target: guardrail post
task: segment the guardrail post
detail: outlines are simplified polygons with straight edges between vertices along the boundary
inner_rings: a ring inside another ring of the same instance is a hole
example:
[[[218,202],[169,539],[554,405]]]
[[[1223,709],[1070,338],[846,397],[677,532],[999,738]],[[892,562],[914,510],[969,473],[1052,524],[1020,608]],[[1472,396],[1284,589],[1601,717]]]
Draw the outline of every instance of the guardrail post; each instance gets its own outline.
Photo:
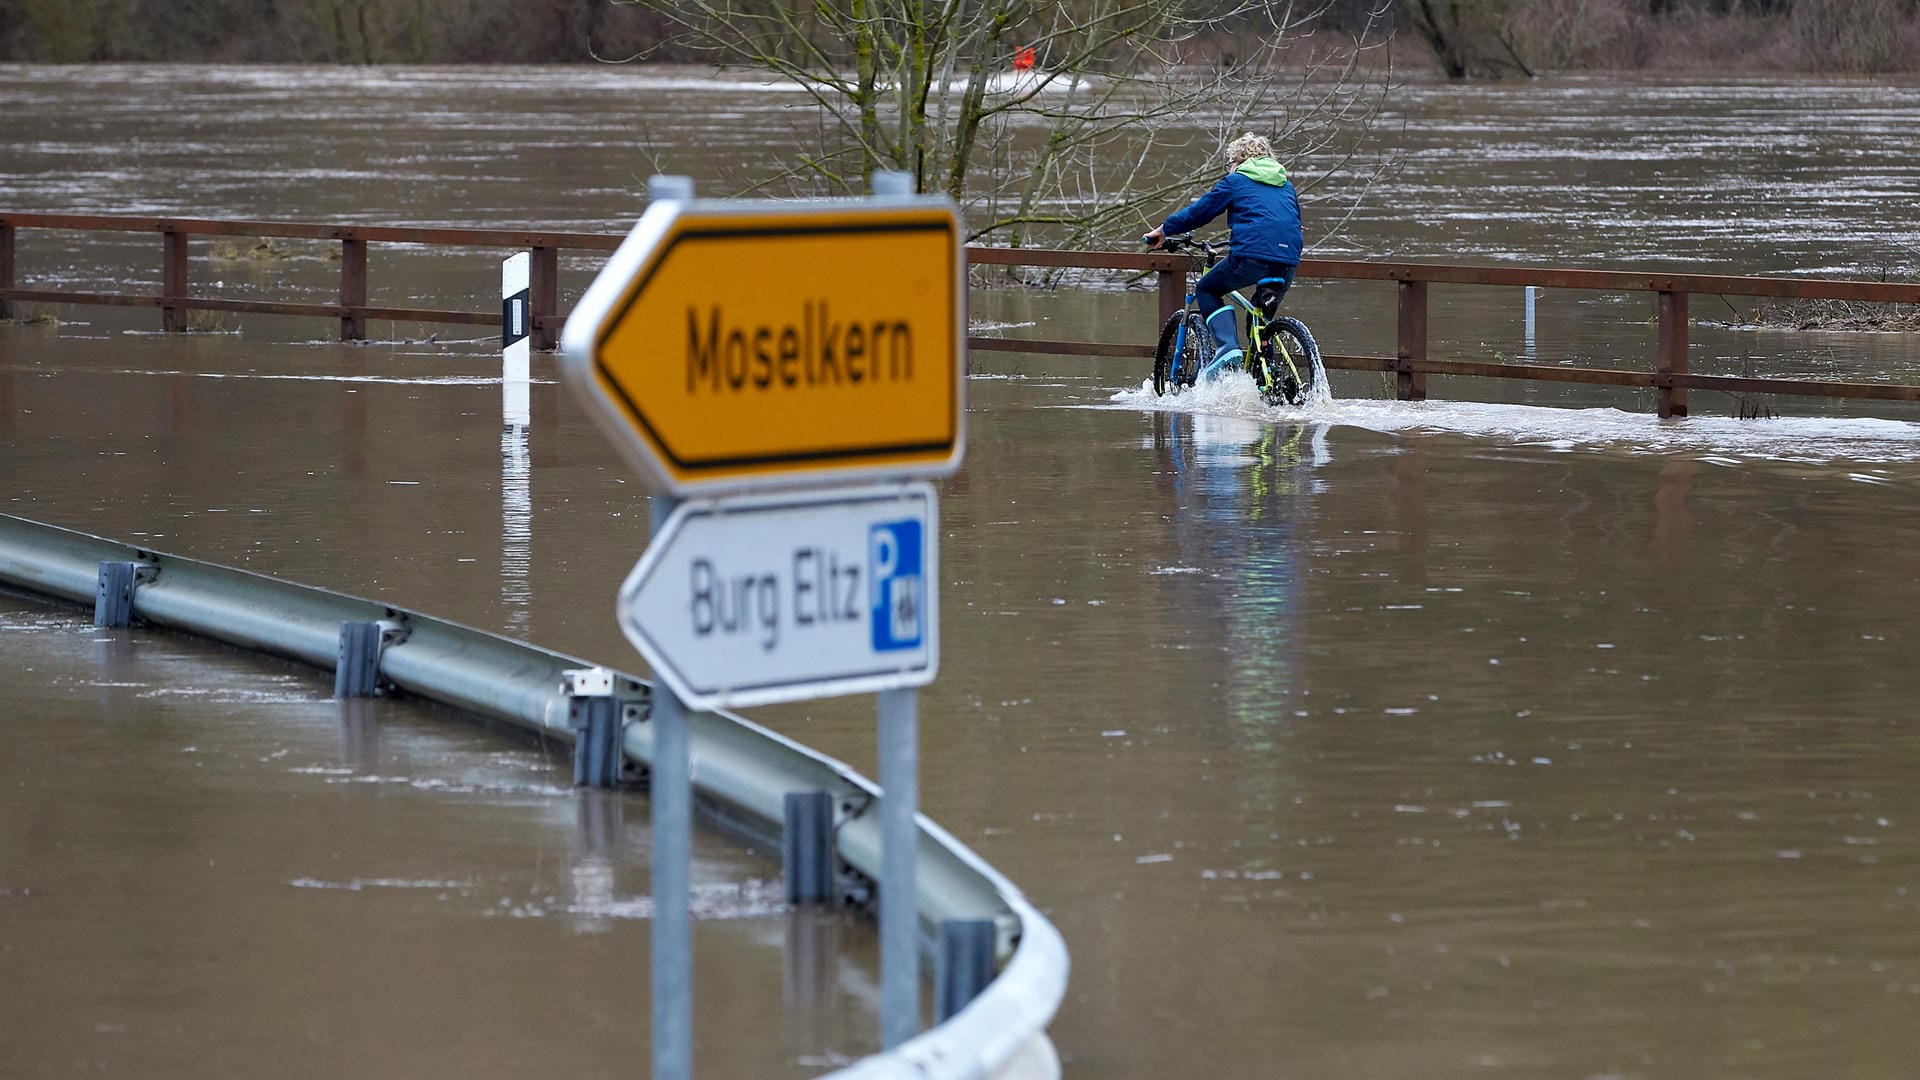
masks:
[[[365,308],[367,301],[367,277],[368,243],[361,239],[342,239],[339,292],[341,306],[351,309]],[[366,318],[357,310],[351,310],[340,317],[340,339],[344,341],[360,341],[366,338]]]
[[[1186,296],[1187,275],[1185,270],[1160,270],[1158,274],[1158,289],[1159,317],[1155,325],[1156,331],[1185,306]]]
[[[573,758],[573,782],[576,787],[611,788],[618,786],[623,761],[622,742],[624,711],[615,696],[613,673],[604,667],[563,671],[563,691],[569,699],[569,723],[576,733]]]
[[[131,625],[133,595],[140,581],[140,563],[124,561],[103,561],[98,564],[94,626],[108,628],[121,628]]]
[[[833,892],[833,853],[832,800],[825,791],[787,792],[784,797],[784,826],[782,836],[782,857],[787,903],[792,904],[816,904],[832,899]]]
[[[16,260],[16,228],[10,224],[0,223],[0,291],[15,288]],[[11,302],[5,295],[0,295],[0,321],[10,320],[13,316]]]
[[[189,234],[171,229],[163,230],[163,264],[162,301],[163,329],[167,332],[181,332],[187,329],[185,308],[170,302],[185,298],[188,292],[188,248]]]
[[[1688,293],[1681,291],[1663,290],[1658,293],[1656,306],[1658,319],[1658,353],[1656,379],[1659,418],[1686,417],[1688,413],[1685,387],[1673,387],[1671,380],[1660,377],[1688,373]]]
[[[551,246],[536,246],[531,249],[532,258],[530,292],[530,324],[534,349],[550,351],[558,347],[553,328],[542,324],[543,317],[558,315],[558,248]]]
[[[371,697],[377,693],[379,677],[378,671],[382,640],[382,628],[379,622],[342,621],[340,628],[334,695],[336,699]]]
[[[940,923],[936,962],[935,1020],[942,1023],[959,1012],[991,982],[994,972],[996,928],[992,920],[946,919]]]
[[[1427,281],[1400,280],[1398,288],[1398,339],[1396,355],[1397,363],[1397,399],[1402,400],[1426,400],[1426,373],[1412,370],[1413,361],[1424,361],[1427,357],[1428,320]]]

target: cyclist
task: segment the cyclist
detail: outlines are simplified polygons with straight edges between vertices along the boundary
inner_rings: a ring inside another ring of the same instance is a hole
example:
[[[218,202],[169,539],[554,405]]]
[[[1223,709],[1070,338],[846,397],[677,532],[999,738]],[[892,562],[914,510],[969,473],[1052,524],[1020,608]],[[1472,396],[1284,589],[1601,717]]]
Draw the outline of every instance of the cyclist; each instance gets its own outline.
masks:
[[[1297,196],[1284,167],[1275,159],[1268,139],[1250,132],[1232,141],[1226,150],[1230,172],[1202,197],[1168,217],[1162,225],[1145,234],[1143,240],[1157,249],[1168,234],[1187,233],[1208,223],[1225,211],[1228,216],[1231,255],[1201,277],[1195,288],[1196,304],[1217,344],[1212,368],[1236,362],[1242,357],[1233,309],[1224,305],[1224,294],[1271,277],[1283,279],[1278,288],[1281,295],[1291,286],[1304,245]]]

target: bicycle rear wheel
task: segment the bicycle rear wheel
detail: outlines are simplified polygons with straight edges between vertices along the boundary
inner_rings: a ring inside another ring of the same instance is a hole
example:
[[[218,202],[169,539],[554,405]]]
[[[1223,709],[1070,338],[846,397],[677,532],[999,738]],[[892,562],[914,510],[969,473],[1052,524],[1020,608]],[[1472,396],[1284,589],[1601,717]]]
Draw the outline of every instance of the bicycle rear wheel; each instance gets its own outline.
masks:
[[[1272,378],[1262,386],[1263,397],[1271,405],[1285,404],[1297,406],[1305,403],[1313,392],[1316,374],[1321,368],[1319,349],[1311,333],[1304,323],[1292,317],[1278,317],[1269,324],[1265,362]]]
[[[1245,369],[1252,379],[1258,392],[1268,405],[1280,404],[1280,372],[1284,370],[1284,364],[1276,350],[1273,337],[1269,334],[1259,339],[1260,345],[1245,354]],[[1255,339],[1251,331],[1248,338]]]
[[[1169,317],[1163,326],[1156,349],[1153,372],[1153,382],[1156,395],[1162,396],[1179,391],[1180,387],[1192,385],[1202,364],[1212,357],[1214,347],[1212,335],[1196,312],[1183,310]]]

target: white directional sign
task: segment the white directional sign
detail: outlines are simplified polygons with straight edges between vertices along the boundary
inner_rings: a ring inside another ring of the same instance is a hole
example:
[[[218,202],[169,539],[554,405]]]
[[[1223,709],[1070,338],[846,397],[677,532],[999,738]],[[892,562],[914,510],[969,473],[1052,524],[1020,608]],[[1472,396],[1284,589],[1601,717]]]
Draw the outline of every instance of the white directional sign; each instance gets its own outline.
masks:
[[[617,617],[627,637],[689,708],[714,709],[926,685],[937,669],[937,497],[929,483],[913,482],[819,491],[687,500],[671,514],[619,591]]]

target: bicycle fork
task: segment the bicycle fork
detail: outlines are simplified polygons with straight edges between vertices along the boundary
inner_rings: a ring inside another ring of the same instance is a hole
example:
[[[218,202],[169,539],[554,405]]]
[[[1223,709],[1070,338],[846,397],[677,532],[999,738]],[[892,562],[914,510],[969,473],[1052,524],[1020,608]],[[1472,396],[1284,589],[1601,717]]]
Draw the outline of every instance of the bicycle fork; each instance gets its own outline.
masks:
[[[1187,335],[1189,320],[1183,317],[1178,322],[1173,349],[1172,362],[1170,366],[1170,380],[1176,388],[1183,380],[1184,375],[1183,366],[1185,339]],[[1192,312],[1196,294],[1190,293],[1185,296],[1183,310]]]

